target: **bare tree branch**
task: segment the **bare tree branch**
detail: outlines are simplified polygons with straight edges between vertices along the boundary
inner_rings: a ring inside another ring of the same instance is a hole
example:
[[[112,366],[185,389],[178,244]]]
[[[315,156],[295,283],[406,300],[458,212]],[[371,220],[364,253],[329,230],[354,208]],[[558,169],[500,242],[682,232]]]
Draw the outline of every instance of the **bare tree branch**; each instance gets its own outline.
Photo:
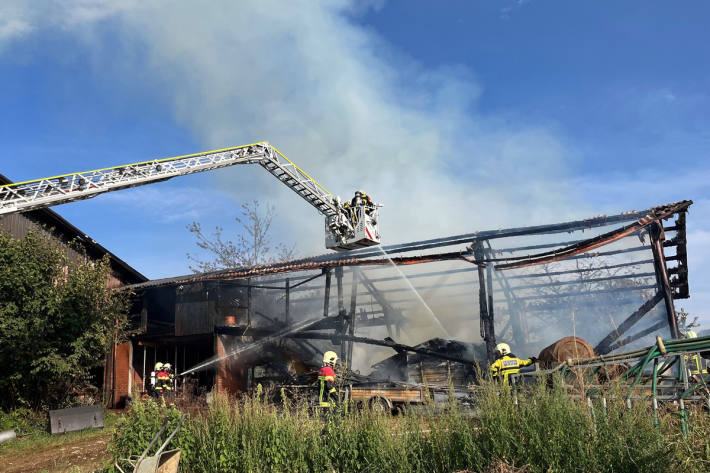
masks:
[[[194,273],[208,272],[226,268],[248,267],[260,264],[293,259],[295,252],[295,245],[290,247],[280,243],[273,246],[270,239],[271,226],[275,212],[273,206],[268,206],[263,210],[259,201],[255,200],[241,205],[241,216],[234,217],[241,230],[235,241],[223,238],[224,228],[217,226],[213,234],[209,236],[205,234],[199,222],[193,222],[185,227],[196,237],[195,244],[201,249],[211,254],[214,258],[205,260],[187,252],[187,259],[193,263],[189,267]]]

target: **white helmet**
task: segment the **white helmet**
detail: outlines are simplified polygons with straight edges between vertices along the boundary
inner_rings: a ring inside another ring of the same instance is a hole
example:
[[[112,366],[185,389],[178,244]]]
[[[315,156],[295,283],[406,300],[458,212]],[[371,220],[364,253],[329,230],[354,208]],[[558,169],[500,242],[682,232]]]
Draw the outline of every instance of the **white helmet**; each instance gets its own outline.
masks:
[[[494,349],[502,355],[506,355],[510,353],[510,348],[508,344],[504,343],[499,343]]]
[[[169,363],[165,363],[163,366],[164,369],[169,370],[172,368],[171,364]]]
[[[328,351],[324,353],[323,359],[323,363],[335,365],[336,361],[337,362],[338,358],[337,354],[333,351]]]
[[[164,366],[162,362],[157,362],[154,367],[154,371],[160,371],[163,367]]]
[[[687,330],[685,334],[685,337],[690,339],[691,338],[697,338],[698,336],[696,332],[692,330]]]

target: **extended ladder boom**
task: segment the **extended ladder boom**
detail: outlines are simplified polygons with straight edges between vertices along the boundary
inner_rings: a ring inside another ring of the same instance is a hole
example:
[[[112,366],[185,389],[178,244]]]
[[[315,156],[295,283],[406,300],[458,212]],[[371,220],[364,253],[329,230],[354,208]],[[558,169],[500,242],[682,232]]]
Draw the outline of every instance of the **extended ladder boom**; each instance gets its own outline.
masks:
[[[159,182],[179,176],[217,169],[238,164],[258,164],[303,198],[325,216],[326,247],[340,251],[376,245],[380,243],[377,206],[370,201],[369,205],[363,201],[356,206],[347,207],[341,203],[340,199],[332,194],[275,148],[265,142],[164,159],[149,161],[10,184],[0,186],[0,215],[32,210],[90,198],[103,193]]]
[[[184,175],[221,168],[238,164],[259,164],[317,209],[322,214],[327,217],[338,213],[338,207],[333,201],[333,195],[276,149],[266,142],[253,144],[164,159],[143,162],[16,183],[0,186],[0,215],[31,210],[90,198],[103,193],[157,182]]]

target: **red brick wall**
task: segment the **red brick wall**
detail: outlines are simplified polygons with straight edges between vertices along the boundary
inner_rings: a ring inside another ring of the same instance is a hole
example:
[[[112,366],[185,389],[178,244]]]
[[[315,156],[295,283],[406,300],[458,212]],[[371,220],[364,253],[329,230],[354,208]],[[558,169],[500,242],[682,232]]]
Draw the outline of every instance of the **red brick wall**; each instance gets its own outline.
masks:
[[[218,392],[233,394],[246,391],[247,387],[247,369],[240,364],[238,360],[230,359],[226,359],[218,362],[217,373],[215,379],[215,387]],[[222,339],[219,335],[215,335],[215,352],[218,358],[226,354],[226,348]]]
[[[110,408],[123,407],[127,399],[131,394],[132,383],[138,378],[139,383],[141,378],[135,372],[132,367],[132,361],[133,349],[131,341],[117,345],[115,349],[115,365],[112,358],[112,353],[109,353],[104,371],[105,375],[106,399]],[[113,367],[115,366],[115,377],[114,379]],[[113,384],[115,379],[115,385]]]

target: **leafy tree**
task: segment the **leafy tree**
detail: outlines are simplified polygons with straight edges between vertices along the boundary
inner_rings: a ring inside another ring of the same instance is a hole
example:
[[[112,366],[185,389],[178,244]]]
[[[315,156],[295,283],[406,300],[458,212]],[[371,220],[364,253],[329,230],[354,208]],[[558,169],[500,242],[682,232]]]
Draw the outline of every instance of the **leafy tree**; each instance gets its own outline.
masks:
[[[241,230],[235,241],[223,239],[223,228],[218,226],[211,237],[205,236],[201,224],[197,222],[187,225],[187,229],[195,236],[197,246],[214,256],[211,260],[202,260],[189,253],[186,258],[195,264],[189,268],[196,273],[214,271],[226,268],[246,267],[266,263],[291,259],[294,257],[294,247],[288,247],[280,243],[272,246],[270,235],[272,221],[275,214],[274,206],[267,206],[263,212],[259,201],[255,200],[241,205],[241,216],[234,217]]]
[[[92,261],[85,257],[69,259],[66,250],[44,232],[32,231],[25,238],[16,239],[0,231],[0,393],[0,408],[10,409],[20,406],[36,408],[49,408],[67,405],[74,390],[91,382],[90,370],[102,366],[108,349],[116,333],[122,331],[127,322],[125,297],[107,287],[110,269],[107,257],[99,261]]]

